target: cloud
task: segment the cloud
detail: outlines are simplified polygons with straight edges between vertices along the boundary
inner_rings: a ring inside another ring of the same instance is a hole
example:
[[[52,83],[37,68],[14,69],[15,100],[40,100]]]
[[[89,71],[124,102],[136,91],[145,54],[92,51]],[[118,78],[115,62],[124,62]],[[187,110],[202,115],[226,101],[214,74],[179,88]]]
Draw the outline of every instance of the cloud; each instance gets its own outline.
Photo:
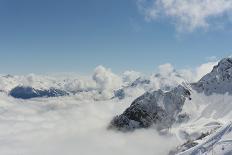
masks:
[[[195,75],[196,79],[196,80],[200,80],[203,76],[212,71],[213,67],[214,66],[218,63],[216,62],[210,62],[203,64],[196,68],[196,77]]]
[[[131,70],[129,71],[125,71],[122,76],[124,82],[127,83],[132,83],[133,82],[142,75],[141,73]]]
[[[175,24],[178,31],[182,31],[186,30],[191,32],[192,31],[199,28],[207,29],[212,24],[210,24],[213,20],[221,18],[228,18],[228,22],[231,19],[225,16],[230,16],[232,11],[232,0],[138,0],[137,3],[139,10],[142,11],[145,16],[145,19],[149,21],[156,20],[159,18],[170,18],[174,23]]]
[[[217,65],[218,61],[217,62],[216,57],[208,57],[212,60],[210,61],[209,61],[191,69],[183,69],[175,70],[173,66],[171,64],[167,63],[159,66],[158,69],[159,69],[158,73],[162,75],[163,78],[156,78],[152,81],[156,81],[156,83],[158,83],[158,87],[156,88],[160,88],[161,87],[160,84],[171,85],[175,85],[184,81],[189,82],[195,82],[199,80],[205,75],[210,72],[211,72],[214,66]],[[166,81],[163,80],[165,77]],[[158,82],[157,81],[158,79]]]
[[[159,65],[158,68],[158,72],[154,74],[150,77],[151,83],[151,88],[156,89],[154,90],[160,89],[165,90],[169,90],[169,89],[174,87],[180,84],[186,80],[184,74],[182,76],[178,70],[175,70],[173,65],[169,63],[164,63],[166,64]]]
[[[0,127],[1,134],[0,143],[1,154],[8,155],[16,155],[20,154],[27,155],[81,155],[129,155],[129,154],[136,155],[146,154],[147,155],[161,155],[166,154],[179,143],[179,142],[175,135],[171,136],[161,136],[153,129],[143,129],[130,133],[122,133],[107,130],[107,127],[110,121],[115,115],[120,113],[128,107],[132,100],[128,99],[121,102],[114,100],[91,102],[85,102],[76,100],[74,96],[55,98],[31,100],[25,101],[15,100],[6,96],[0,96],[1,102],[0,108],[1,112]]]
[[[112,118],[116,115],[122,113],[131,103],[135,97],[129,97],[123,100],[116,99],[103,101],[87,100],[98,94],[97,90],[92,92],[83,92],[77,95],[81,96],[68,96],[56,98],[45,98],[23,101],[12,98],[2,93],[0,95],[1,102],[0,107],[1,114],[0,123],[1,144],[0,149],[2,154],[14,155],[18,154],[49,155],[53,154],[60,155],[66,154],[71,155],[81,154],[90,155],[94,154],[99,155],[111,154],[116,155],[120,154],[123,155],[131,154],[136,155],[144,154],[151,155],[157,154],[158,155],[168,154],[170,150],[177,146],[181,140],[178,136],[178,128],[172,131],[173,135],[161,136],[153,129],[143,129],[130,133],[121,133],[107,130],[107,126]],[[123,82],[133,81],[141,74],[134,71],[128,71],[124,73],[122,77],[114,73],[109,69],[102,66],[98,66],[93,73],[92,79],[87,78],[83,78],[76,79],[76,77],[70,79],[71,81],[64,80],[68,83],[67,87],[72,90],[88,88],[90,87],[97,88],[107,95],[122,85],[122,79],[128,79]],[[200,78],[209,72],[217,62],[208,62],[192,69],[176,70],[170,63],[160,65],[158,73],[151,77],[156,86],[152,85],[152,88],[160,88],[164,85],[171,85],[182,80],[182,77],[191,79],[191,82]],[[20,83],[25,80],[29,84],[41,83],[42,80],[45,84],[55,81],[46,78],[30,74],[32,75],[10,78],[0,77],[0,84],[6,80],[10,84]],[[133,94],[140,94],[146,89],[138,88],[128,88],[127,92]],[[190,110],[186,112],[192,112],[193,104],[186,104],[185,110]],[[208,107],[204,114],[212,114],[213,108]],[[216,95],[215,106],[224,96],[220,98]],[[206,100],[200,100],[197,104],[204,103],[210,103]],[[216,112],[214,116],[219,118],[220,114]],[[232,98],[228,98],[225,102],[229,102]],[[71,86],[72,82],[74,86]]]
[[[174,71],[174,67],[169,63],[164,64],[159,66],[158,65],[159,73],[165,76],[168,75]]]
[[[16,86],[19,85],[30,86],[37,89],[48,89],[52,87],[74,93],[76,93],[76,99],[83,100],[104,100],[112,98],[114,95],[114,91],[124,87],[128,86],[137,79],[140,78],[141,81],[145,80],[149,80],[151,82],[148,84],[140,84],[135,88],[130,89],[130,88],[125,89],[126,96],[133,97],[138,97],[146,91],[151,91],[159,89],[167,90],[183,82],[195,82],[199,80],[203,76],[211,71],[213,67],[218,62],[214,61],[212,61],[202,64],[194,68],[186,69],[176,69],[169,63],[163,64],[158,67],[157,72],[149,75],[144,74],[134,71],[125,71],[122,75],[118,75],[114,73],[108,68],[101,66],[96,67],[92,76],[68,75],[70,76],[47,76],[31,74],[22,76],[16,76],[8,77],[4,76],[0,77],[0,91],[7,93]]]
[[[210,61],[202,64],[192,69],[183,69],[179,70],[179,71],[181,75],[186,81],[191,82],[196,82],[202,78],[202,77],[208,73],[210,73],[215,65],[217,65],[218,61],[214,60],[216,61]]]
[[[111,72],[111,70],[106,68],[102,66],[98,66],[95,70],[93,75],[92,77],[95,82],[96,82],[98,89],[102,92],[100,93],[104,94],[109,97],[112,97],[112,94],[113,90],[120,88],[122,85],[122,81],[121,77]]]

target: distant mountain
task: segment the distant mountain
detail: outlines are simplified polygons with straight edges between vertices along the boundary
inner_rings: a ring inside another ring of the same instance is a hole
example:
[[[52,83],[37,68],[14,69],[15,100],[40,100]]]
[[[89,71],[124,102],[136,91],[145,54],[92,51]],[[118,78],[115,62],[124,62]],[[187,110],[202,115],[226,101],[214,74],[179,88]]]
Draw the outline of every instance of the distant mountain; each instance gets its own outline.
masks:
[[[168,74],[166,74],[164,75],[159,73],[155,74],[152,75],[148,77],[144,76],[138,78],[134,81],[130,83],[127,85],[123,86],[123,88],[114,91],[114,95],[113,98],[123,99],[129,96],[133,96],[132,90],[134,93],[136,90],[136,88],[139,92],[139,93],[135,93],[136,95],[140,93],[140,95],[139,96],[143,94],[141,93],[143,90],[143,93],[148,92],[146,91],[151,92],[160,89],[163,91],[170,91],[181,83],[184,82],[184,78],[175,70],[174,70]]]
[[[128,85],[127,85],[120,89],[114,91],[114,95],[113,98],[124,99],[128,94],[127,95],[127,90],[135,88],[141,88],[145,90],[150,89],[148,88],[151,82],[152,81],[148,78],[144,77],[140,77],[138,78],[133,82]]]
[[[130,84],[130,87],[135,87],[139,85],[147,85],[151,83],[151,80],[144,78],[140,77],[138,78],[133,82]]]
[[[29,87],[20,86],[18,86],[14,88],[10,91],[9,95],[15,98],[25,99],[29,99],[39,97],[55,97],[68,95],[68,92],[58,89],[53,88],[47,89],[37,89],[27,86]]]

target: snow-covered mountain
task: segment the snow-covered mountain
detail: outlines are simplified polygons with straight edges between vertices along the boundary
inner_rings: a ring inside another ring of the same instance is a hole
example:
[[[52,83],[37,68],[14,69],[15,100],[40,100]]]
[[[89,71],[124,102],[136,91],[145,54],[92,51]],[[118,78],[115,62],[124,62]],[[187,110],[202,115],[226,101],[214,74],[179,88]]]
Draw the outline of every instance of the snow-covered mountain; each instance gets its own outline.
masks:
[[[206,95],[211,95],[214,93],[219,94],[223,94],[227,93],[231,94],[232,92],[232,58],[224,58],[217,64],[219,65],[214,66],[213,70],[209,73],[200,79],[197,83],[193,83],[192,85],[193,89],[200,93],[202,93],[202,92]]]
[[[126,131],[127,130],[132,130],[138,128],[145,128],[149,127],[154,124],[156,124],[159,129],[169,128],[175,121],[179,121],[175,119],[178,118],[178,114],[182,111],[182,108],[185,102],[186,98],[191,99],[190,96],[190,92],[187,88],[180,85],[170,91],[166,92],[165,92],[161,90],[151,92],[147,92],[132,102],[131,106],[124,111],[121,115],[115,117],[112,121],[110,125],[110,128],[116,127],[117,129]]]
[[[183,120],[194,126],[194,123],[202,121],[210,123],[211,119],[220,121],[231,119],[232,113],[230,113],[231,109],[231,103],[225,99],[225,94],[232,94],[232,58],[224,58],[215,66],[211,72],[207,74],[195,83],[180,85],[166,92],[162,91],[161,89],[153,92],[147,92],[133,101],[131,105],[120,115],[116,116],[110,123],[110,128],[113,128],[124,131],[129,131],[138,128],[145,128],[153,126],[159,129],[168,129],[174,126],[173,128],[178,128],[179,124],[183,122]],[[225,127],[218,125],[220,126],[212,127],[209,131],[205,129],[196,133],[199,136],[189,137],[187,141],[175,151],[169,153],[172,154],[192,154],[192,155],[212,152],[213,147],[222,147],[221,154],[232,154],[231,139],[227,140],[225,145],[223,144],[225,140],[223,137],[227,135],[231,135],[231,125]],[[209,97],[213,95],[222,95],[223,100],[215,100],[213,104],[212,98]],[[204,95],[207,103],[200,104]],[[226,105],[220,109],[219,107]],[[229,145],[227,149],[225,146]],[[220,148],[217,152],[220,152]],[[185,99],[189,98],[189,100]]]
[[[107,87],[103,89],[99,87],[98,87],[96,79],[74,75],[68,76],[46,76],[31,74],[23,76],[4,75],[0,76],[0,92],[4,93],[16,98],[26,99],[42,97],[54,97],[72,95],[88,96],[88,98],[95,99],[107,99],[111,97],[105,97],[105,95],[101,93],[106,89],[108,90],[106,91],[111,91]],[[102,78],[100,74],[99,78]],[[92,94],[92,96],[90,95],[88,94]]]
[[[159,73],[153,74],[150,76],[141,76],[129,83],[127,83],[120,89],[114,91],[114,96],[113,98],[123,99],[127,97],[138,96],[139,96],[146,92],[151,92],[159,89],[163,91],[169,91],[179,85],[180,83],[185,82],[185,81],[184,77],[180,76],[182,75],[175,70],[173,68],[172,70],[166,73],[166,72],[159,71]]]
[[[50,76],[38,75],[32,74],[19,76],[13,75],[4,75],[0,76],[0,91],[10,95],[10,96],[24,99],[28,99],[38,97],[52,97],[70,95],[78,95],[82,98],[98,100],[107,100],[113,98],[123,99],[130,97],[137,97],[141,95],[147,91],[152,91],[160,89],[167,91],[176,86],[185,80],[178,72],[173,69],[170,70],[166,73],[161,72],[147,76],[132,71],[123,73],[123,75],[119,76],[111,72],[111,70],[100,66],[95,69],[95,70],[91,78],[87,77],[82,77],[77,75],[65,76]],[[28,88],[26,89],[21,89],[23,88]],[[22,90],[18,91],[20,89]]]
[[[197,82],[186,82],[185,77],[180,71],[176,71],[168,64],[162,66],[157,74],[145,75],[131,71],[121,75],[117,75],[102,66],[97,67],[91,77],[71,76],[45,76],[32,74],[23,76],[7,75],[0,76],[0,96],[1,100],[0,109],[0,130],[1,128],[0,140],[1,144],[0,149],[1,152],[5,150],[4,154],[15,155],[19,153],[24,154],[34,154],[34,146],[52,146],[54,137],[64,137],[62,143],[54,145],[55,148],[53,153],[45,151],[39,154],[64,154],[64,145],[68,141],[74,149],[74,153],[91,154],[93,149],[99,154],[111,154],[111,150],[115,150],[114,154],[155,154],[159,155],[168,154],[172,155],[181,154],[179,155],[211,154],[226,155],[231,154],[232,150],[231,120],[232,116],[232,58],[224,58],[212,70],[212,71],[204,76]],[[17,146],[15,150],[8,148],[8,144]],[[128,131],[125,133],[107,129],[115,129],[121,131]],[[34,139],[39,140],[38,144],[34,144]],[[68,144],[66,152],[70,149]],[[84,146],[88,146],[87,150]]]

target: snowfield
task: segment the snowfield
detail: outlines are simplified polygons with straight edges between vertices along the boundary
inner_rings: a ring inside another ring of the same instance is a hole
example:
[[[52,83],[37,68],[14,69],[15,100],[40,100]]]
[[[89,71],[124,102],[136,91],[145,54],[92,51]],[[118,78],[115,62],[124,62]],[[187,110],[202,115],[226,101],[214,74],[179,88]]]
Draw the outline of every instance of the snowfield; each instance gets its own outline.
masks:
[[[7,155],[93,155],[93,154],[100,155],[142,155],[204,155],[208,154],[225,155],[232,154],[232,91],[231,87],[232,81],[232,58],[224,58],[219,63],[211,62],[200,66],[194,70],[176,70],[169,64],[161,65],[156,73],[149,76],[133,71],[128,71],[119,76],[111,71],[101,66],[97,67],[91,77],[68,75],[45,76],[32,74],[23,76],[1,75],[0,81],[0,154]],[[115,116],[120,116],[114,125],[109,128]],[[132,130],[116,130],[125,127]],[[158,128],[160,124],[163,128]]]

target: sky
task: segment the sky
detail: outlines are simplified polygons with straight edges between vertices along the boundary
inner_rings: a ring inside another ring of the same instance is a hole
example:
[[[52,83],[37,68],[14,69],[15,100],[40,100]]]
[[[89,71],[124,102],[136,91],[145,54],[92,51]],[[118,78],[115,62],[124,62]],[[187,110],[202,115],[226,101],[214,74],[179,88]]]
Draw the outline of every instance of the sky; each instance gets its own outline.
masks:
[[[205,62],[212,58],[218,59],[232,55],[232,0],[189,0],[189,1],[177,0],[80,0],[0,0],[0,73],[22,74],[27,73],[41,73],[68,72],[89,73],[93,71],[96,66],[101,65],[111,68],[114,72],[121,72],[125,70],[134,70],[144,72],[153,72],[158,65],[166,63],[171,63],[177,68],[190,68],[196,66]]]

